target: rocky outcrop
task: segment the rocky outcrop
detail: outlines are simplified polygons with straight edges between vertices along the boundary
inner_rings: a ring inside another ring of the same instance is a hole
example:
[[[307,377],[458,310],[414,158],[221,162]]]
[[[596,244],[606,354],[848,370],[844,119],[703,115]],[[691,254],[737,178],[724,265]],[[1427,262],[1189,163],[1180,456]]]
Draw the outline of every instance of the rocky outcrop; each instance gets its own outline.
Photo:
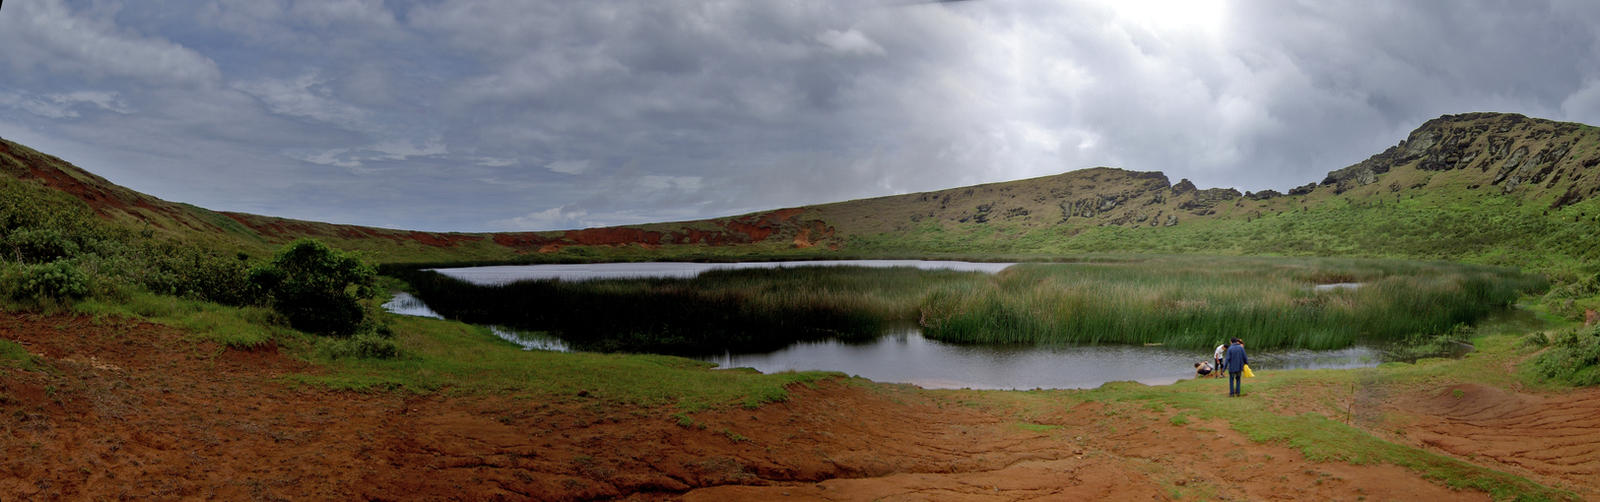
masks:
[[[1258,192],[1245,192],[1244,195],[1245,199],[1261,201],[1271,199],[1283,196],[1283,194],[1274,190],[1269,189]]]
[[[1578,186],[1570,187],[1551,204],[1554,209],[1586,198],[1590,187],[1600,183],[1593,169],[1600,161],[1600,154],[1592,154],[1582,160],[1572,159],[1574,152],[1583,152],[1582,143],[1595,141],[1594,135],[1583,135],[1586,126],[1531,118],[1516,114],[1473,113],[1441,116],[1425,123],[1397,145],[1356,164],[1332,172],[1321,182],[1321,186],[1330,186],[1337,193],[1377,182],[1378,177],[1397,167],[1411,165],[1423,172],[1443,172],[1474,169],[1486,176],[1467,183],[1467,189],[1488,185],[1498,186],[1502,195],[1535,188],[1552,189],[1564,181]]]
[[[1179,203],[1178,208],[1189,211],[1193,214],[1200,215],[1214,214],[1216,206],[1224,202],[1239,199],[1242,195],[1238,190],[1230,188],[1211,188],[1202,190],[1194,190],[1192,198]]]
[[[1193,192],[1197,190],[1196,186],[1188,179],[1185,178],[1180,180],[1177,184],[1172,185],[1171,189],[1173,196],[1180,196],[1187,193]]]
[[[1063,222],[1075,218],[1094,218],[1134,204],[1145,206],[1164,203],[1168,191],[1173,188],[1164,174],[1157,172],[1146,173],[1118,171],[1124,179],[1119,179],[1116,184],[1094,186],[1102,192],[1086,196],[1073,198],[1069,193],[1061,192],[1061,200],[1057,204],[1061,211]],[[1127,211],[1110,221],[1120,221],[1120,224],[1132,221],[1142,221],[1143,211]],[[1179,185],[1189,182],[1184,179]]]
[[[1523,146],[1513,153],[1513,158],[1502,164],[1492,184],[1499,184],[1502,188],[1502,193],[1510,193],[1525,183],[1538,184],[1554,172],[1559,161],[1566,157],[1572,146],[1570,141],[1555,145],[1546,146],[1538,153],[1531,156],[1526,156],[1527,147]]]

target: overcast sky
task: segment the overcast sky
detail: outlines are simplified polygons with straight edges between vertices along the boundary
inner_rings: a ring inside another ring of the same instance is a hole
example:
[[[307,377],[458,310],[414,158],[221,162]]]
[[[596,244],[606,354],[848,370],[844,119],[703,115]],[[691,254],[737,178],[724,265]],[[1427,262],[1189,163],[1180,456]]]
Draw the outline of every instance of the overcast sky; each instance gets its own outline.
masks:
[[[1496,110],[1600,125],[1600,3],[1516,1],[1083,1],[979,0],[952,3],[893,0],[580,1],[238,0],[145,2],[13,0],[0,7],[0,136],[64,158],[112,181],[159,197],[210,208],[324,221],[439,231],[545,230],[688,219],[1042,176],[1099,165],[1162,173],[1207,187],[1286,190],[1383,150],[1427,119],[1448,113]]]

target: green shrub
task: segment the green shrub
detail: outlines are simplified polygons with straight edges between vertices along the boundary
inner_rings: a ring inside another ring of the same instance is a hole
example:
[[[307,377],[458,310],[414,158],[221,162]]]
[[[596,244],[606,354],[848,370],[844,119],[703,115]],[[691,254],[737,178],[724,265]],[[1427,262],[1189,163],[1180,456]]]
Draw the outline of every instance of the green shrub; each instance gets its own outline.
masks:
[[[349,338],[333,340],[324,340],[319,347],[321,354],[330,359],[345,359],[352,358],[375,359],[392,359],[399,355],[399,347],[393,340],[378,333],[368,332],[363,332]]]
[[[64,303],[82,299],[89,291],[89,283],[84,274],[71,264],[65,261],[56,261],[50,263],[30,265],[16,265],[6,267],[4,275],[7,296],[14,300],[35,304]]]
[[[251,268],[247,257],[219,255],[193,244],[168,241],[147,241],[139,243],[131,252],[138,264],[130,272],[136,276],[136,282],[153,292],[237,306],[260,303],[263,291],[250,279]]]
[[[1552,288],[1545,296],[1546,299],[1570,299],[1591,297],[1600,294],[1600,274],[1596,274],[1558,287]]]
[[[1549,380],[1576,386],[1600,385],[1600,326],[1570,330],[1550,340],[1550,348],[1535,359],[1534,366],[1536,373]]]
[[[273,308],[284,316],[295,330],[345,337],[358,332],[366,315],[359,299],[368,296],[375,281],[375,270],[353,255],[332,249],[315,240],[303,239],[285,246],[270,263],[251,269],[248,280],[266,294]]]
[[[6,257],[23,263],[43,263],[76,256],[80,247],[71,236],[56,228],[19,228],[5,235],[0,241],[0,252],[4,252]]]
[[[1545,332],[1541,331],[1532,333],[1524,337],[1521,341],[1522,347],[1537,348],[1541,348],[1549,346],[1552,342],[1551,337]]]

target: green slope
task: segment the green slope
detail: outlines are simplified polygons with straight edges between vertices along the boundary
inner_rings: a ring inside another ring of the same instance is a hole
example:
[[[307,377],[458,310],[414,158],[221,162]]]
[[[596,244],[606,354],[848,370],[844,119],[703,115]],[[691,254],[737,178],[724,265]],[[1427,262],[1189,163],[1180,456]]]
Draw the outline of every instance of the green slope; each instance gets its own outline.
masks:
[[[1425,258],[1520,266],[1567,281],[1595,273],[1596,252],[1589,246],[1600,229],[1600,209],[1592,198],[1600,184],[1600,129],[1509,114],[1477,113],[1446,116],[1427,122],[1394,147],[1285,194],[1269,191],[1253,195],[1226,188],[1199,189],[1185,179],[1174,184],[1162,173],[1093,168],[1033,179],[801,207],[708,220],[550,232],[490,233],[417,232],[219,212],[160,200],[116,185],[61,160],[0,139],[0,168],[7,176],[35,181],[78,197],[104,219],[255,252],[301,237],[315,237],[340,248],[364,251],[372,259],[388,263],[499,262],[915,256],[1045,256],[1088,253],[1170,253],[1318,255]]]

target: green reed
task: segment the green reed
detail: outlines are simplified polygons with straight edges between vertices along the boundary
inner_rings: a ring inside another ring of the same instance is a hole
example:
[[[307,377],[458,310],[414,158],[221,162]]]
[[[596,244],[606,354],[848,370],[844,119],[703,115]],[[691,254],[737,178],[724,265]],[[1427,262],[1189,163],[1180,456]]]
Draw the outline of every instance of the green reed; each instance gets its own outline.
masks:
[[[1507,269],[1443,263],[1350,259],[1128,256],[1060,264],[1022,264],[994,275],[909,268],[799,267],[711,271],[694,278],[522,282],[496,286],[477,286],[429,272],[396,271],[434,310],[454,319],[552,331],[583,350],[700,353],[728,350],[773,350],[804,339],[871,339],[895,321],[917,321],[928,337],[951,342],[985,344],[1122,344],[1153,343],[1192,348],[1209,347],[1227,338],[1241,337],[1252,347],[1341,348],[1361,340],[1393,340],[1444,332],[1506,306],[1522,293],[1545,287],[1542,279]],[[1313,284],[1360,282],[1360,288],[1316,292]]]
[[[919,317],[927,337],[950,342],[993,344],[1126,344],[1153,343],[1190,348],[1210,347],[1228,338],[1240,337],[1251,347],[1344,348],[1360,340],[1400,340],[1410,335],[1443,333],[1458,324],[1470,323],[1510,304],[1524,292],[1544,288],[1544,280],[1507,269],[1454,264],[1346,259],[1301,259],[1173,257],[1131,262],[1075,264],[1029,264],[1012,267],[981,283],[939,288],[928,295]],[[1360,288],[1315,291],[1313,284],[1359,282]]]
[[[986,276],[976,272],[926,271],[913,268],[817,267],[788,267],[776,269],[713,270],[694,278],[629,279],[572,281],[542,280],[481,287],[428,271],[389,270],[392,274],[408,282],[419,298],[444,316],[464,321],[552,331],[582,350],[687,354],[774,350],[798,341],[828,339],[868,339],[881,334],[890,322],[915,320],[925,292],[952,284],[981,282]]]

